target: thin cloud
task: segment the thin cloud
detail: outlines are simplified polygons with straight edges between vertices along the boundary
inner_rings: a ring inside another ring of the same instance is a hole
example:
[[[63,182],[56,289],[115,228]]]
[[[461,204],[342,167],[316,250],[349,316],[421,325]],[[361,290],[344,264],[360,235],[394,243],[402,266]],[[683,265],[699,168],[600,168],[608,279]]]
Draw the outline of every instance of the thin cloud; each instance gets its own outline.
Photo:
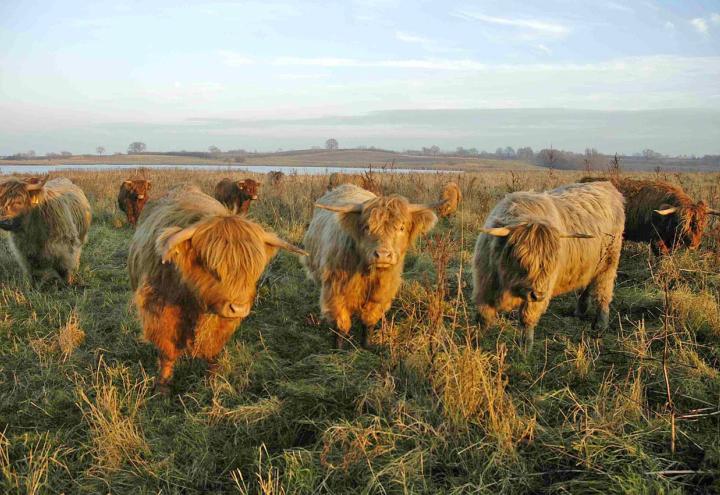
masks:
[[[429,44],[433,42],[430,39],[418,36],[402,31],[396,31],[395,38],[400,41],[407,43],[422,44]]]
[[[710,20],[713,24],[720,25],[720,14],[718,13],[712,13],[710,16]]]
[[[466,19],[478,21],[489,24],[505,26],[522,29],[529,30],[535,33],[549,36],[562,37],[566,35],[570,32],[570,28],[560,23],[536,19],[495,17],[463,10],[459,10],[453,15]]]
[[[245,65],[249,65],[254,63],[253,59],[231,51],[225,50],[218,52],[222,58],[223,63],[227,66],[232,67],[236,67]]]
[[[539,44],[535,47],[539,50],[547,54],[551,54],[552,52],[552,50],[545,45],[543,44]]]
[[[706,35],[708,34],[709,28],[706,20],[702,18],[695,18],[690,21],[690,22],[693,27],[701,34]]]
[[[615,2],[611,1],[606,3],[605,6],[610,9],[630,13],[635,11],[631,8],[625,5]]]
[[[666,23],[665,21],[664,27],[668,30],[675,30],[675,25],[673,22],[669,21],[667,21]]]

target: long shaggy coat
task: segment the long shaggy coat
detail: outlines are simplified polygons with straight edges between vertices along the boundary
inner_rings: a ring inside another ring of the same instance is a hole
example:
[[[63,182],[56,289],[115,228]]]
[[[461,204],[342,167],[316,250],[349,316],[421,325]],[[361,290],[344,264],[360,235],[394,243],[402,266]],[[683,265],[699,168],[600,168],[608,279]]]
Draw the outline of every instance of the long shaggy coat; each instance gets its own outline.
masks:
[[[146,339],[158,347],[160,364],[159,385],[165,391],[177,358],[184,353],[212,362],[240,323],[249,313],[255,298],[257,281],[270,260],[280,248],[305,253],[283,241],[257,224],[231,212],[219,202],[194,187],[184,187],[149,203],[143,214],[130,246],[128,265],[131,284]]]
[[[576,313],[581,316],[587,312],[591,293],[598,307],[594,325],[600,329],[608,325],[609,311],[621,248],[624,219],[623,196],[608,182],[591,184],[572,184],[545,192],[518,192],[508,195],[496,205],[485,222],[485,227],[477,239],[473,261],[474,299],[478,309],[478,317],[481,327],[491,324],[499,311],[509,311],[519,307],[524,333],[526,349],[532,348],[534,328],[547,307],[552,297],[576,290],[582,290]]]
[[[708,215],[719,215],[720,211],[711,209],[702,201],[695,203],[679,186],[662,181],[623,179],[612,179],[611,183],[625,196],[626,204],[625,239],[632,241],[649,243],[655,255],[667,254],[678,248],[685,247],[694,250],[700,245],[708,220]],[[582,183],[606,179],[583,178]]]
[[[126,214],[128,221],[131,225],[135,226],[144,207],[149,198],[149,192],[151,188],[151,182],[144,179],[130,179],[124,181],[120,187],[118,195],[118,207]]]
[[[78,268],[83,245],[86,243],[92,216],[90,205],[82,190],[66,178],[58,178],[45,182],[40,179],[34,178],[23,181],[13,179],[0,183],[0,228],[10,231],[9,242],[11,251],[25,274],[33,283],[41,283],[49,278],[57,278],[69,284],[73,282],[74,273]]]
[[[338,327],[336,345],[341,348],[350,331],[353,315],[358,315],[364,326],[362,344],[367,345],[368,334],[389,308],[401,284],[403,264],[406,252],[418,236],[429,231],[438,219],[431,210],[435,205],[414,205],[401,195],[378,196],[355,185],[346,184],[337,187],[320,198],[312,220],[304,238],[304,244],[310,255],[303,261],[310,277],[321,285],[320,305],[323,315]]]

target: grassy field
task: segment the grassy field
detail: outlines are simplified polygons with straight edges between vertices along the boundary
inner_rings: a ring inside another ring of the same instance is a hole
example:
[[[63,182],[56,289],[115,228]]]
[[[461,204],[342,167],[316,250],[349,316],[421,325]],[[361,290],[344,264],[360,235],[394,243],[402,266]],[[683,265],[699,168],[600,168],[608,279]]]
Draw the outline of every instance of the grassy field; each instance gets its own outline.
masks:
[[[305,276],[296,258],[281,252],[262,277],[255,306],[221,356],[218,373],[209,377],[201,361],[180,361],[170,397],[154,396],[155,349],[143,341],[132,304],[125,263],[131,234],[114,202],[123,172],[76,172],[65,174],[85,190],[96,214],[74,288],[30,289],[23,280],[4,243],[0,238],[0,493],[252,493],[275,494],[344,493],[718,493],[720,487],[720,229],[714,221],[701,250],[655,260],[644,245],[625,245],[608,331],[598,335],[572,316],[576,295],[556,298],[537,328],[535,350],[525,359],[520,350],[517,323],[511,314],[479,339],[475,347],[469,266],[477,230],[494,204],[509,191],[552,188],[580,177],[575,173],[539,172],[409,176],[391,173],[380,178],[382,188],[424,202],[435,198],[445,180],[458,179],[466,199],[456,217],[444,221],[407,256],[402,291],[373,338],[374,350],[333,351],[330,328],[319,319],[318,290]],[[288,176],[277,188],[265,184],[250,216],[291,241],[300,243],[316,199],[324,192],[328,177]],[[156,195],[181,182],[195,182],[208,192],[224,174],[211,172],[149,171]],[[680,182],[692,195],[720,208],[720,175],[687,174],[668,178]]]
[[[235,162],[233,157],[205,158],[171,155],[107,155],[103,156],[83,155],[49,160],[42,158],[27,160],[1,160],[0,165],[37,165],[60,164],[78,165],[91,164],[126,164],[149,165],[156,164],[249,166],[254,165],[300,167],[344,167],[367,168],[371,165],[375,168],[385,167],[475,171],[498,170],[513,171],[539,170],[539,167],[523,161],[486,159],[475,157],[445,157],[421,156],[377,150],[359,150],[350,149],[333,151],[319,150],[304,150],[272,153],[248,154],[243,162]]]

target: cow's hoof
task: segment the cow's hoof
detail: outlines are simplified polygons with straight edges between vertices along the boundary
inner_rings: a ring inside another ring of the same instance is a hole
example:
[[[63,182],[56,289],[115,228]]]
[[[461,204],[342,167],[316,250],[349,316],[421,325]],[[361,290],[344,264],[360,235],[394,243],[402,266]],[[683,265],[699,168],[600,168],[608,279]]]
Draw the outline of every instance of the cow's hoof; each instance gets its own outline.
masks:
[[[166,383],[156,382],[154,389],[154,390],[156,394],[161,396],[162,397],[169,397],[170,393],[170,387],[168,383]]]

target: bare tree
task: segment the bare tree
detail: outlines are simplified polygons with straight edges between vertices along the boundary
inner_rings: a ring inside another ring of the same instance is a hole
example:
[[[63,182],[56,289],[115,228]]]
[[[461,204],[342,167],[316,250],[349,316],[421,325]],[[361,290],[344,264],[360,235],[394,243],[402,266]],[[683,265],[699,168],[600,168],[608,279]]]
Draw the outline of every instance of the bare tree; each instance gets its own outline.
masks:
[[[98,146],[96,149],[96,153],[99,155],[103,155],[106,150],[105,151],[105,147],[102,146]]]
[[[339,147],[338,141],[333,138],[331,138],[327,140],[325,144],[325,148],[328,150],[337,150]]]
[[[213,145],[209,147],[208,150],[211,154],[218,154],[222,152],[220,148],[216,146]]]
[[[128,154],[132,154],[141,153],[145,151],[147,147],[145,143],[141,142],[132,142],[128,147]]]

